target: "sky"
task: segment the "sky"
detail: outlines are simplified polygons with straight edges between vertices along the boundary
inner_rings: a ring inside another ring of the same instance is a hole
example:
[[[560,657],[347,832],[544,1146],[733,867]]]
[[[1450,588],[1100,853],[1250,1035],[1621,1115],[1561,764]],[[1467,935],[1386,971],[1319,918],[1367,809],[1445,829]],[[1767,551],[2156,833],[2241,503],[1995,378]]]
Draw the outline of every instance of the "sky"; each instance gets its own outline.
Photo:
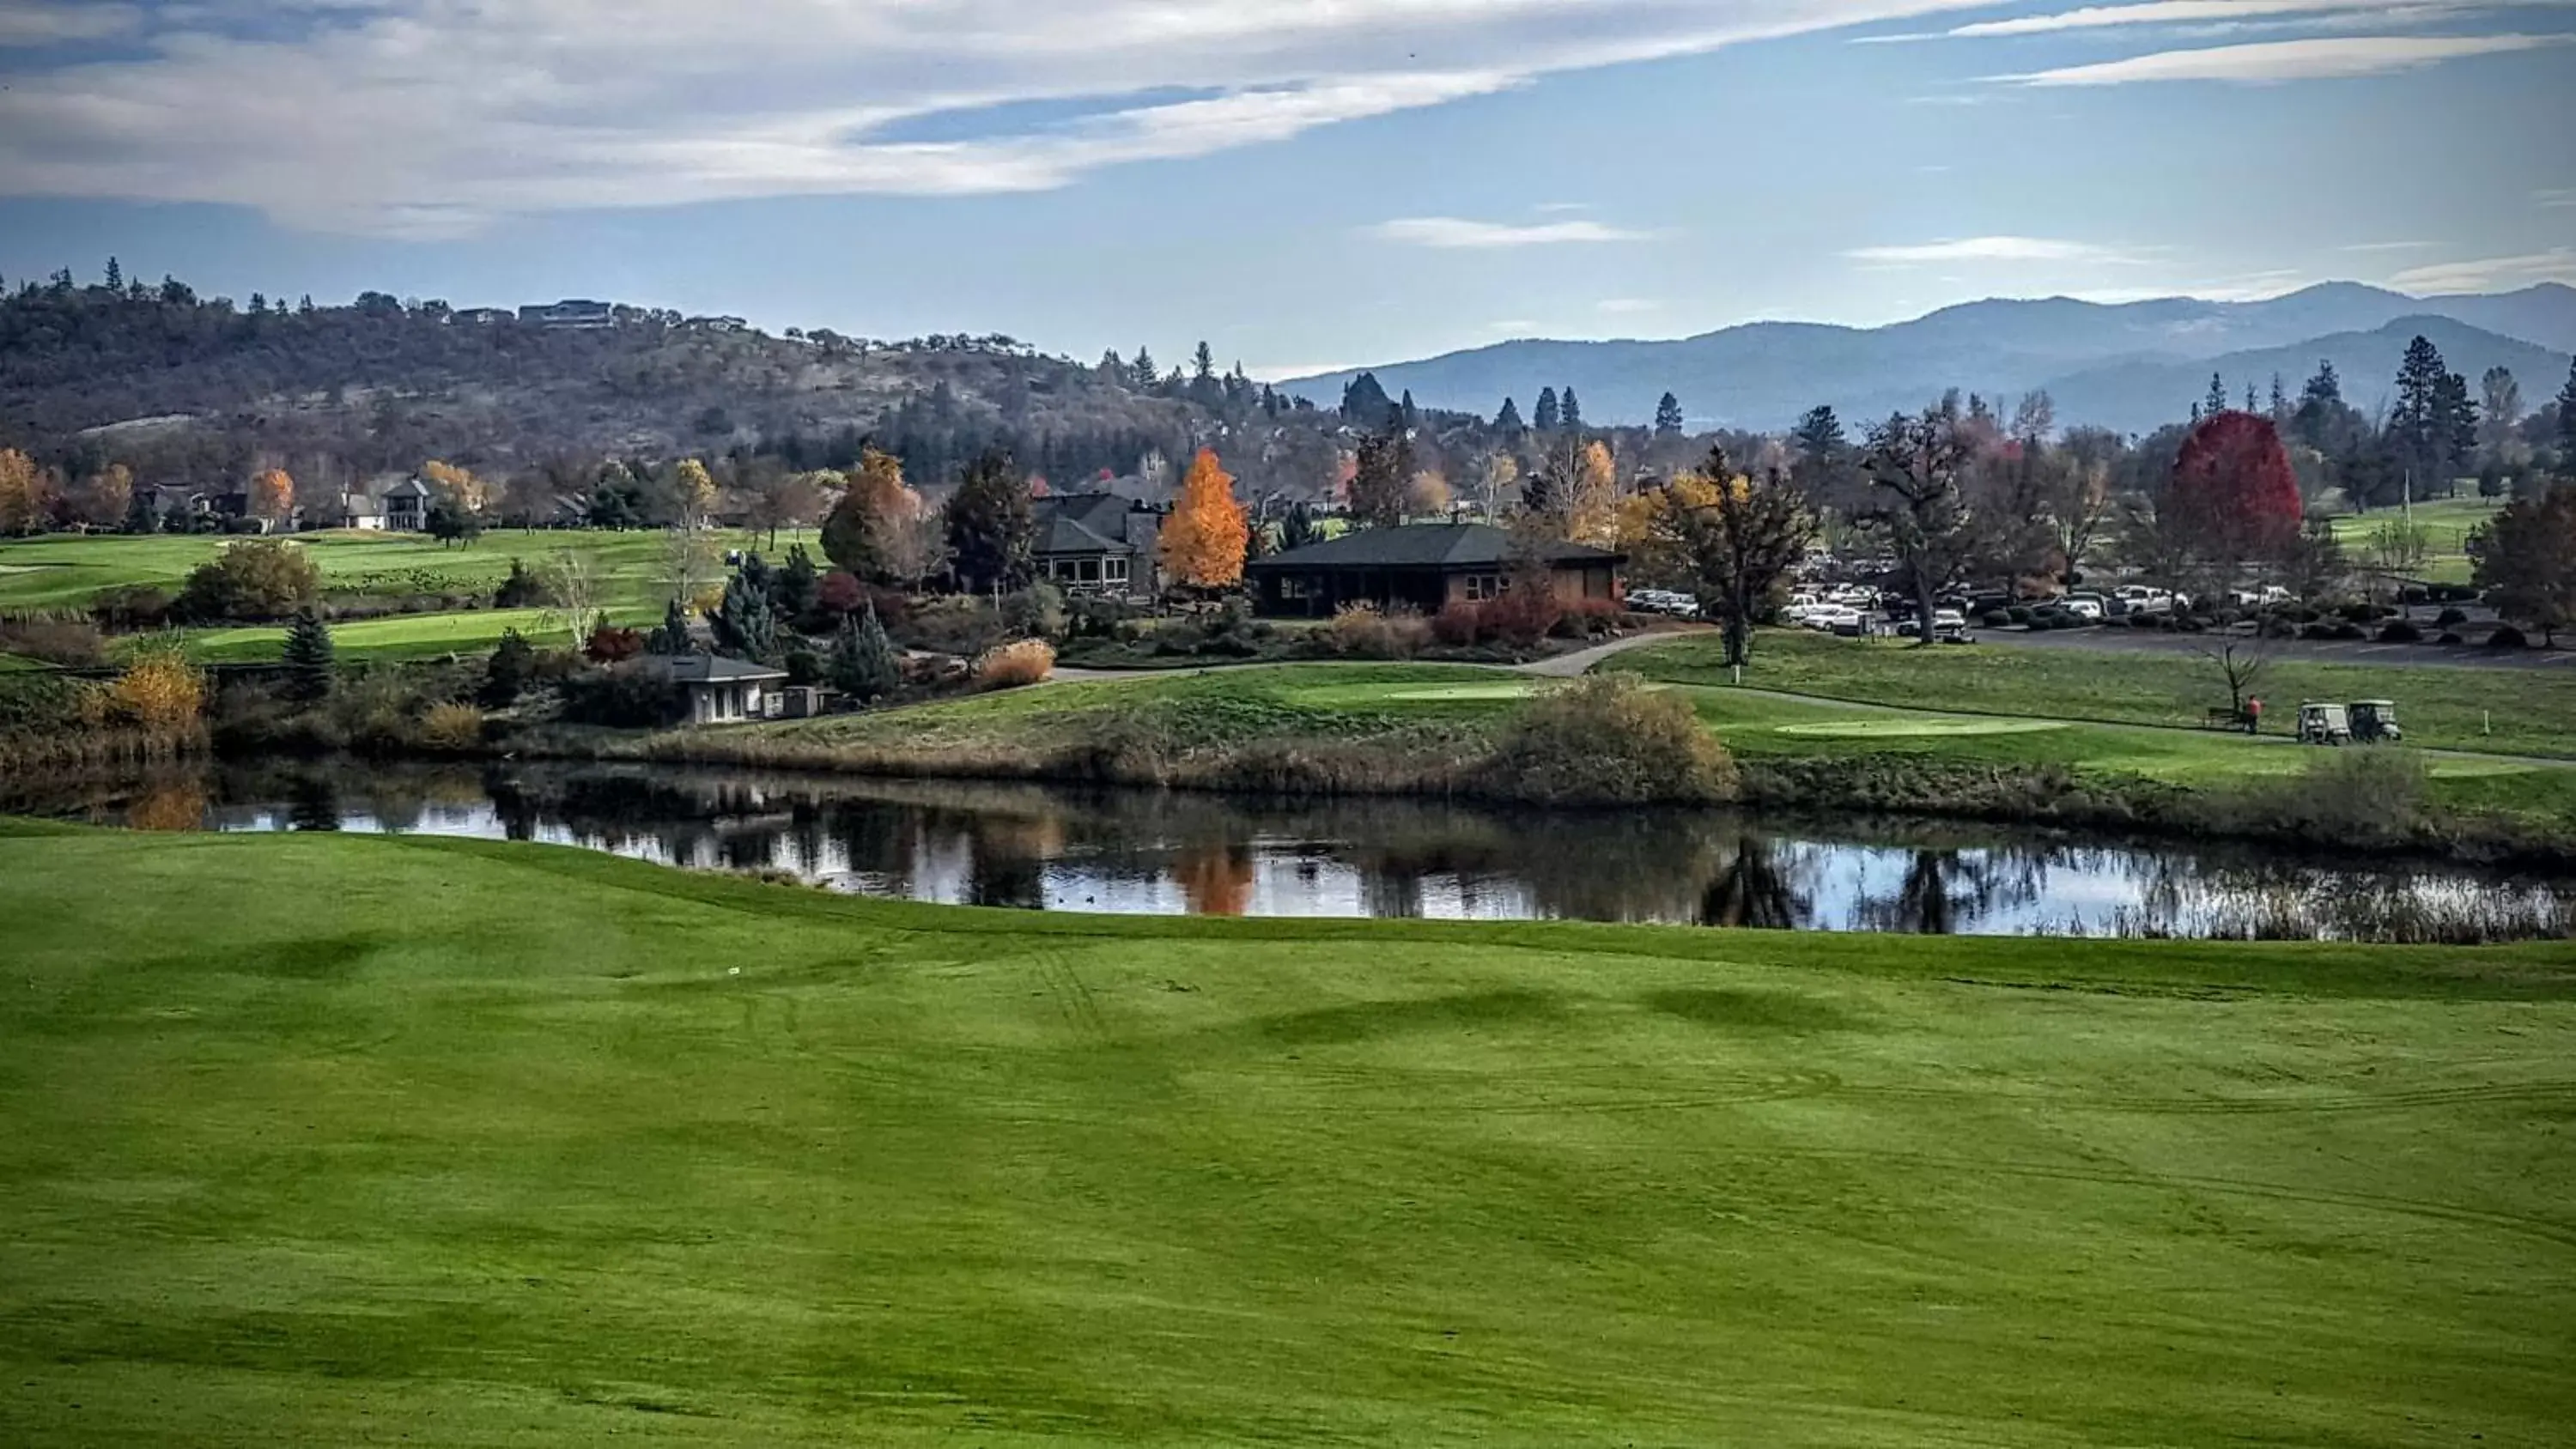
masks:
[[[1002,332],[1081,359],[1147,344],[1168,365],[1200,341],[1263,378],[1418,357],[1518,337],[1679,337],[1762,318],[1877,325],[1982,296],[2253,298],[2343,278],[2429,294],[2576,277],[2576,0],[2206,0],[1969,4],[1940,0],[373,0],[369,0],[0,0],[0,278],[100,271],[111,254],[134,276],[176,275],[210,294],[347,300],[366,288],[472,307],[589,296],[876,337]]]

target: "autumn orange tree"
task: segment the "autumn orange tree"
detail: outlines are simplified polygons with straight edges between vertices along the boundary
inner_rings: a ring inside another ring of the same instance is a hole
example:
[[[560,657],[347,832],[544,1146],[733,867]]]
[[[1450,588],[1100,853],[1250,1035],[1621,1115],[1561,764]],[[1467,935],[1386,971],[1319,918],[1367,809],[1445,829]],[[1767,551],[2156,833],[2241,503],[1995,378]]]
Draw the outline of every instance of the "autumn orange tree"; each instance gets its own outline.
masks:
[[[295,485],[290,475],[282,469],[270,468],[254,476],[249,491],[249,507],[253,516],[274,523],[284,521],[292,511],[295,498]]]
[[[421,476],[439,495],[441,500],[466,513],[479,514],[485,509],[489,493],[488,486],[467,468],[432,459],[422,467]]]
[[[1225,589],[1241,581],[1247,545],[1245,516],[1233,493],[1234,478],[1222,470],[1214,450],[1201,449],[1193,461],[1171,515],[1160,532],[1159,553],[1165,572],[1180,585],[1203,590]]]

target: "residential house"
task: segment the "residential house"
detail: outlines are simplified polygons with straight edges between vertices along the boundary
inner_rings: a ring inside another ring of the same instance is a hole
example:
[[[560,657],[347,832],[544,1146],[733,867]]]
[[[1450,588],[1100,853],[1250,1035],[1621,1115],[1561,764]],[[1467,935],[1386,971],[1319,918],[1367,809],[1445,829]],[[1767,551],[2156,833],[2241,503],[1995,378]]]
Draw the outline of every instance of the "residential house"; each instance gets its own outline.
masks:
[[[550,305],[526,305],[519,309],[519,320],[523,323],[556,330],[605,330],[617,326],[616,308],[610,303],[579,299],[566,299]]]
[[[1246,568],[1260,614],[1325,617],[1350,604],[1434,614],[1451,603],[1477,603],[1500,596],[1524,561],[1519,542],[1507,531],[1487,524],[1459,523],[1359,529],[1330,540],[1253,561]],[[1553,542],[1538,547],[1557,599],[1564,604],[1624,600],[1624,554],[1573,543]]]
[[[686,699],[686,719],[693,724],[733,723],[769,718],[782,714],[785,702],[781,689],[788,674],[764,665],[714,655],[693,654],[660,660],[665,677],[682,691]]]
[[[513,320],[514,315],[509,309],[483,307],[459,310],[450,315],[450,325],[494,325]]]
[[[382,519],[381,528],[394,531],[421,532],[427,530],[427,517],[433,498],[433,490],[418,477],[406,477],[383,489],[377,500]]]
[[[1034,529],[1033,558],[1036,576],[1074,595],[1103,595],[1149,601],[1159,592],[1160,578],[1156,552],[1162,515],[1152,508],[1114,493],[1101,492],[1050,496],[1032,501]]]

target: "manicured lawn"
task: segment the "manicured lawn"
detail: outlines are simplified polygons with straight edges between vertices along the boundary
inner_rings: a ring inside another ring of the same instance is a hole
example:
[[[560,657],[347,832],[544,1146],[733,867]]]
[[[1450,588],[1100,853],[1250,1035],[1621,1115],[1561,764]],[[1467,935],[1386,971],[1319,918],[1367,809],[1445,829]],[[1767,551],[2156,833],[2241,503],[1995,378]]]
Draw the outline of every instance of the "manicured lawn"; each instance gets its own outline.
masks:
[[[1747,686],[1911,708],[1984,712],[2053,720],[2086,720],[2197,727],[2210,707],[2228,705],[2225,680],[2213,663],[2194,654],[1973,646],[1926,649],[1901,641],[1829,639],[1803,630],[1770,630],[1758,636]],[[2409,742],[2429,747],[2576,758],[2576,675],[2541,670],[2381,667],[2276,660],[2253,688],[2267,704],[2267,729],[2289,731],[2300,700],[2395,699]],[[1606,666],[1669,681],[1722,685],[1727,678],[1717,640],[1697,637],[1621,654]]]
[[[2505,500],[2465,497],[2419,502],[2412,509],[2412,521],[2426,531],[2431,556],[2420,576],[2435,582],[2468,583],[2472,570],[2466,551],[2467,536],[2491,517]],[[2340,515],[2332,521],[2335,534],[2355,564],[2366,564],[2368,544],[2374,532],[2385,524],[2406,517],[2397,509],[2378,509],[2365,514]]]
[[[628,609],[662,607],[669,543],[659,531],[609,532],[565,530],[532,532],[494,531],[467,547],[445,547],[423,535],[328,531],[295,536],[321,569],[327,588],[377,594],[439,593],[493,588],[506,577],[514,556],[534,568],[567,551],[586,558],[603,584],[603,603]],[[214,556],[229,540],[215,535],[45,537],[0,543],[0,609],[81,607],[107,589],[145,584],[175,591],[192,569]],[[766,536],[726,531],[716,534],[719,549],[767,548]],[[816,535],[781,532],[775,554],[781,558],[792,541],[816,550]]]
[[[568,647],[563,617],[540,609],[486,610],[457,613],[402,615],[332,624],[335,657],[345,662],[387,660],[490,651],[510,628],[547,647]],[[175,631],[168,635],[130,636],[122,645],[129,652],[175,637],[191,657],[205,663],[237,663],[275,660],[282,652],[286,630],[277,626],[247,626]],[[660,617],[658,609],[630,606],[608,611],[621,624],[644,624]]]
[[[2576,1417],[2575,952],[1924,940],[1595,927],[1037,917],[874,904],[539,847],[326,837],[72,835],[0,838],[0,914],[11,922],[0,1053],[0,1442],[36,1445],[667,1444],[2202,1445],[2218,1443],[2557,1446]]]

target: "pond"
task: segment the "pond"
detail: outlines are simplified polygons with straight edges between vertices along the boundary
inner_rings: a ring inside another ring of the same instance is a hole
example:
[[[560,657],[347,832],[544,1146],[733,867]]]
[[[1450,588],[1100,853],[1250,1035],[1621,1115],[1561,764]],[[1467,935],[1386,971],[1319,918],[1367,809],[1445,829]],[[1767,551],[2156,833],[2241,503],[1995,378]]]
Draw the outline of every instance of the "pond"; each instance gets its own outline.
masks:
[[[17,782],[0,787],[0,810],[155,829],[384,831],[565,843],[688,868],[781,872],[843,892],[928,902],[1068,911],[1519,920],[1562,919],[1905,933],[2467,941],[2576,933],[2576,884],[2434,861],[2346,860],[2249,845],[2214,846],[1993,827],[1847,818],[1771,818],[1724,811],[1523,811],[1407,799],[1277,802],[1205,795],[806,775],[719,768],[505,762],[489,766],[267,765],[82,782]]]

